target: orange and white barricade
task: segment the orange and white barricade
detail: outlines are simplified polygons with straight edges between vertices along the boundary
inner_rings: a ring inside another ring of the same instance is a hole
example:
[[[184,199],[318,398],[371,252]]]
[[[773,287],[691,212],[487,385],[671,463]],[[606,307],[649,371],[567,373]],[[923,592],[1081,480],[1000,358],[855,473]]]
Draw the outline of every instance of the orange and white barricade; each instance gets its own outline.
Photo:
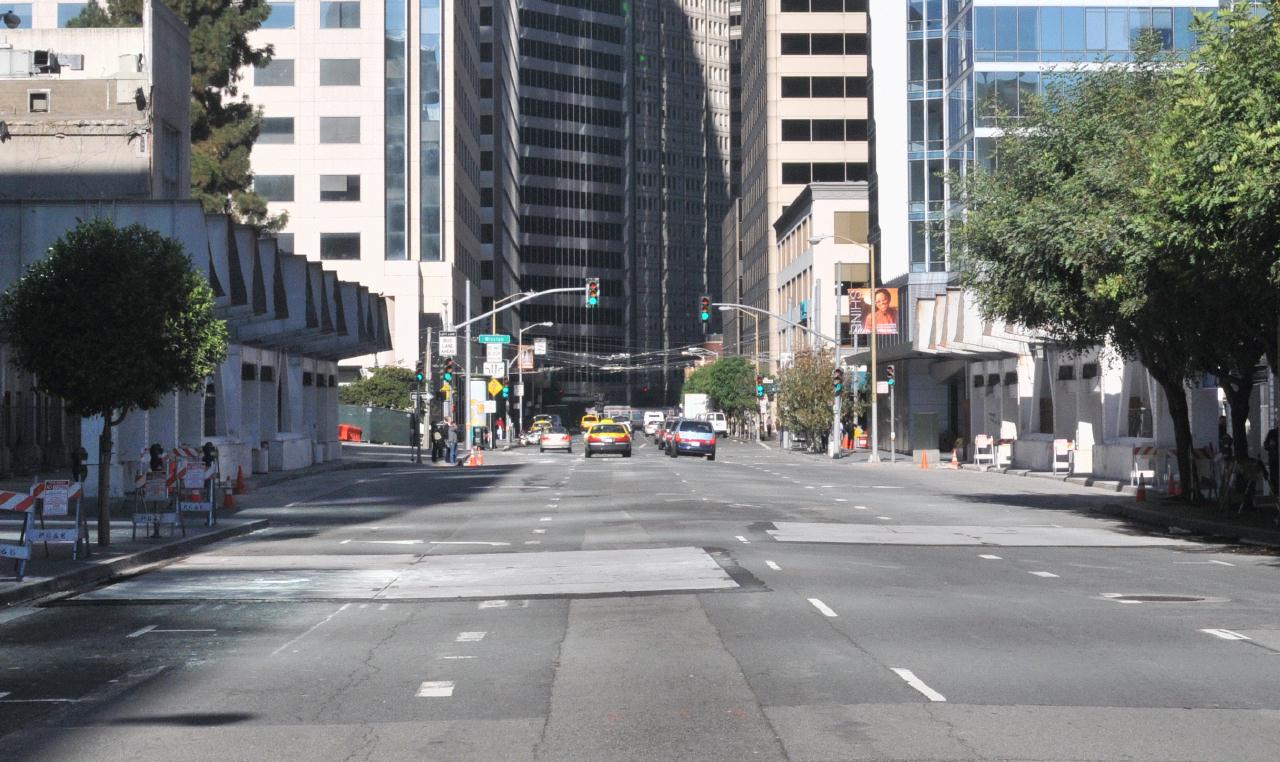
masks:
[[[35,504],[35,498],[27,493],[0,491],[0,516],[7,513],[18,514],[22,522],[18,539],[14,541],[0,540],[0,557],[15,560],[15,576],[19,582],[24,578],[26,566],[31,557],[31,544],[29,536],[34,526],[34,513],[31,509]]]
[[[1053,449],[1052,472],[1056,475],[1063,473],[1070,475],[1073,469],[1074,453],[1074,443],[1066,439],[1055,439],[1053,442]]]
[[[983,434],[979,434],[974,436],[974,464],[980,467],[994,467],[996,461],[994,439],[989,435]]]
[[[1154,446],[1134,446],[1132,450],[1130,485],[1136,487],[1140,480],[1147,484],[1154,484],[1156,472],[1156,459],[1160,453],[1160,449]]]
[[[87,519],[82,510],[83,487],[80,483],[67,480],[38,480],[32,485],[31,496],[36,503],[34,507],[40,527],[33,526],[27,536],[31,543],[41,542],[45,543],[45,554],[49,556],[49,544],[73,544],[72,558],[77,560],[82,543],[86,557],[90,556],[90,544],[88,532]],[[48,518],[71,521],[73,526],[52,528],[45,525]]]

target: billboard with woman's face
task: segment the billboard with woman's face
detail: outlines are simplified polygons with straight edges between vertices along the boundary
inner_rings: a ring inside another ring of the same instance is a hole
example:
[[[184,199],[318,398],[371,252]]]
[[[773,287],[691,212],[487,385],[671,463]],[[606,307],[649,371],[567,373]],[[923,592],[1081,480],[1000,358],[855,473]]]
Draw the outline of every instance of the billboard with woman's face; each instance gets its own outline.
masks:
[[[876,335],[894,335],[898,334],[899,310],[899,290],[895,288],[867,288],[849,289],[850,305],[850,318],[851,332],[855,334],[871,334],[873,325]]]

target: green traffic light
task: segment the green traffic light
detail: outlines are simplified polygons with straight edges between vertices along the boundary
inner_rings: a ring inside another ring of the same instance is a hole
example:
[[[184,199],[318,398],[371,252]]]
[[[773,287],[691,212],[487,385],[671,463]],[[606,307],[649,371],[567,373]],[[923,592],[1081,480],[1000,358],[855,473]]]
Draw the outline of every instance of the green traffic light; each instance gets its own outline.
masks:
[[[588,304],[591,306],[596,306],[598,303],[598,298],[593,296],[592,296],[588,298]]]
[[[703,311],[701,314],[701,320],[705,322],[710,320],[711,316],[709,312]]]

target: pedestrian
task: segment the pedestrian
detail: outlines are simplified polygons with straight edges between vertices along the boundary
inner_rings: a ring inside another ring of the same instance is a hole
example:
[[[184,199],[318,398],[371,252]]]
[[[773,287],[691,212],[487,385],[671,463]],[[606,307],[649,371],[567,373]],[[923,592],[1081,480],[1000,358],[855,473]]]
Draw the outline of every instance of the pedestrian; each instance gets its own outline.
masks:
[[[442,423],[438,422],[432,426],[430,436],[431,437],[430,446],[431,460],[433,464],[438,462],[443,454],[444,446],[444,436],[442,432]]]
[[[1272,496],[1280,494],[1280,456],[1280,442],[1277,435],[1277,428],[1271,428],[1265,436],[1263,447],[1267,455],[1267,474]]]
[[[446,463],[453,464],[457,462],[458,436],[458,432],[456,424],[450,419],[446,419],[447,428],[447,432],[445,436],[446,448]]]

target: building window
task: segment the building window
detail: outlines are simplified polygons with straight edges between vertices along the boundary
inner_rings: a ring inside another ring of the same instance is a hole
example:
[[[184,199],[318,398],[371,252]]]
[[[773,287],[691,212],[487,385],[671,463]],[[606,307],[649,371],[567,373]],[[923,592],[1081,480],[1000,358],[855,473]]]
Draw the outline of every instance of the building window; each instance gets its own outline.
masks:
[[[254,86],[294,86],[294,59],[274,59],[263,66],[255,66],[253,82]]]
[[[320,175],[320,200],[326,202],[356,201],[360,201],[360,175]]]
[[[358,86],[360,82],[360,59],[320,59],[320,86]]]
[[[286,202],[294,202],[294,175],[264,175],[260,174],[254,176],[253,185],[254,191],[269,201]]]
[[[322,260],[358,260],[361,254],[360,233],[320,233],[320,254]]]
[[[43,90],[41,91],[28,91],[28,113],[48,113],[50,110],[50,91]]]
[[[295,2],[271,2],[268,5],[269,15],[261,24],[262,29],[293,29],[295,24]]]
[[[60,29],[68,27],[71,21],[79,16],[88,3],[58,3],[57,8],[57,25]]]
[[[360,2],[351,0],[343,0],[332,2],[320,2],[320,8],[321,18],[319,27],[325,29],[348,28],[360,28]]]
[[[12,11],[18,18],[17,29],[28,29],[32,28],[32,3],[11,3],[6,6],[6,10]]]
[[[294,117],[263,117],[257,143],[294,144]]]
[[[360,143],[360,117],[320,117],[320,144]]]

